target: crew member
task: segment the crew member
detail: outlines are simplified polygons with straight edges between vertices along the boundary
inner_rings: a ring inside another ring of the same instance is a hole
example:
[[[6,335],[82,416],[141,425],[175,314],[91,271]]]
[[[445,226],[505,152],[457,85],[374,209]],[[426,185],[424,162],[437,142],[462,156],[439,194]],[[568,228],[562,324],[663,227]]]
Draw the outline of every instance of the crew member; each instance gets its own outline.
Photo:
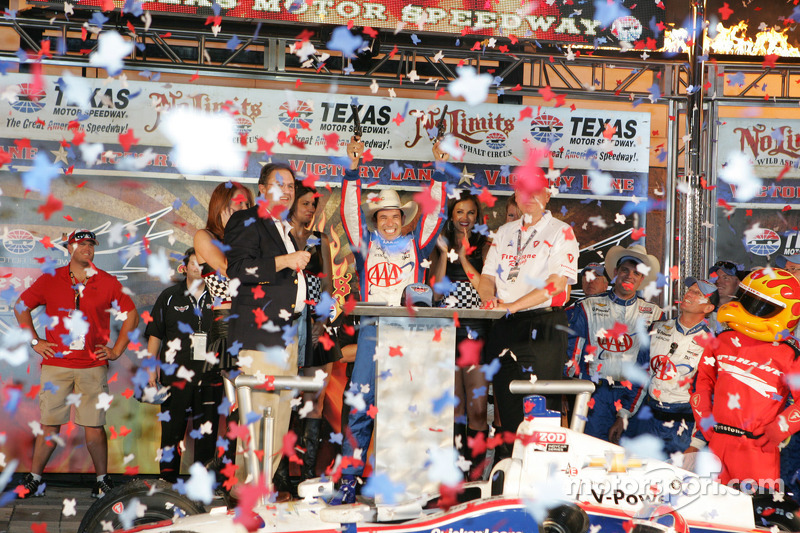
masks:
[[[627,248],[615,246],[606,254],[605,271],[613,276],[613,287],[602,295],[587,298],[570,309],[569,328],[569,353],[571,357],[567,373],[591,380],[597,384],[585,429],[587,434],[616,443],[622,434],[634,407],[643,391],[643,385],[632,383],[628,377],[630,367],[637,364],[643,365],[649,360],[648,343],[640,338],[656,320],[660,320],[663,314],[661,308],[637,296],[637,290],[655,280],[659,271],[659,261],[642,246],[635,244]]]

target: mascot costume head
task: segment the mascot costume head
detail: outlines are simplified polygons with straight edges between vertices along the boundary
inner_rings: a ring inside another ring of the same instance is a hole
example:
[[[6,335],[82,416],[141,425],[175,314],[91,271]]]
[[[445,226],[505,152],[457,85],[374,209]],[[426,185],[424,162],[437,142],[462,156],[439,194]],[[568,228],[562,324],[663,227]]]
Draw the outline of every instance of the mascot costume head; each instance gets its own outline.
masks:
[[[734,330],[755,339],[767,342],[779,342],[790,338],[800,319],[800,282],[786,270],[775,268],[761,268],[753,271],[740,282],[737,299],[720,307],[717,314],[717,320]]]

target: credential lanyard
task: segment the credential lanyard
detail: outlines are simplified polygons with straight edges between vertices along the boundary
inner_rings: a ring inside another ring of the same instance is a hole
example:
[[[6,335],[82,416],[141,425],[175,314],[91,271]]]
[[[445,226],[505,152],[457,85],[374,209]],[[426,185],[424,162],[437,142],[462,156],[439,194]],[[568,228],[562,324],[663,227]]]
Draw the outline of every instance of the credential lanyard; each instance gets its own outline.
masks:
[[[75,309],[78,310],[80,309],[80,298],[81,290],[78,282],[71,271],[69,273],[71,280],[73,284],[72,286],[74,293]],[[86,281],[82,284],[85,289],[86,282],[88,282],[88,277]]]
[[[526,249],[536,234],[538,232],[534,228],[532,232],[528,238],[523,247],[521,241],[523,230],[521,226],[518,235],[517,244],[516,263],[519,267],[521,257],[522,255],[522,251]]]

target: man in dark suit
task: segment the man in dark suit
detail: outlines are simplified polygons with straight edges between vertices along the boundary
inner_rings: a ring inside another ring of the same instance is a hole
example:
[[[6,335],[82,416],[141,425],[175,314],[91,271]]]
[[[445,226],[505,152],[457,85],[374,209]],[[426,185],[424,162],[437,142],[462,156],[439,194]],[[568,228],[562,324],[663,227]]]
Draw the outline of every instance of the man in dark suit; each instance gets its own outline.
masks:
[[[262,168],[258,185],[260,195],[256,206],[233,214],[225,227],[225,238],[228,276],[231,280],[232,305],[229,329],[229,344],[240,347],[238,357],[242,371],[249,374],[274,375],[297,375],[297,361],[298,327],[306,296],[306,285],[302,272],[311,257],[308,251],[298,251],[289,233],[290,225],[283,219],[294,201],[295,177],[290,167],[278,164],[268,164]],[[289,426],[291,392],[285,391],[279,395],[256,390],[253,395],[253,412],[261,414],[266,407],[271,407],[275,419],[272,455],[274,473],[281,458],[282,443]]]

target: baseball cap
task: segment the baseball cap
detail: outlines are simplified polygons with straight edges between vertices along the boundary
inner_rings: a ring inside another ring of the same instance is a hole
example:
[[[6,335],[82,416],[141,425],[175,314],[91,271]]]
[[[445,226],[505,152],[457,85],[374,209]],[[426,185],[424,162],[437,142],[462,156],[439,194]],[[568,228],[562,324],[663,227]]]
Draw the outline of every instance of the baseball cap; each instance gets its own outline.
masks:
[[[689,276],[685,280],[684,284],[688,288],[696,284],[702,293],[708,298],[710,303],[717,307],[719,303],[719,293],[716,285],[708,281]]]
[[[737,276],[737,273],[743,269],[735,263],[728,261],[717,261],[714,265],[710,267],[708,272],[709,276],[710,276],[720,270],[731,276]]]
[[[96,246],[98,243],[95,233],[90,230],[86,229],[80,229],[74,231],[69,235],[67,243],[72,244],[79,243],[83,241],[88,240],[92,241]]]
[[[419,307],[432,307],[433,299],[433,291],[428,285],[419,283],[408,284],[404,290],[401,300],[401,305]]]
[[[775,259],[775,263],[778,268],[785,268],[787,262],[795,263],[796,264],[800,264],[800,254],[795,254],[793,255],[780,255]]]
[[[581,278],[589,271],[593,271],[597,277],[604,276],[605,274],[605,267],[603,263],[591,262],[584,267],[581,272]]]

